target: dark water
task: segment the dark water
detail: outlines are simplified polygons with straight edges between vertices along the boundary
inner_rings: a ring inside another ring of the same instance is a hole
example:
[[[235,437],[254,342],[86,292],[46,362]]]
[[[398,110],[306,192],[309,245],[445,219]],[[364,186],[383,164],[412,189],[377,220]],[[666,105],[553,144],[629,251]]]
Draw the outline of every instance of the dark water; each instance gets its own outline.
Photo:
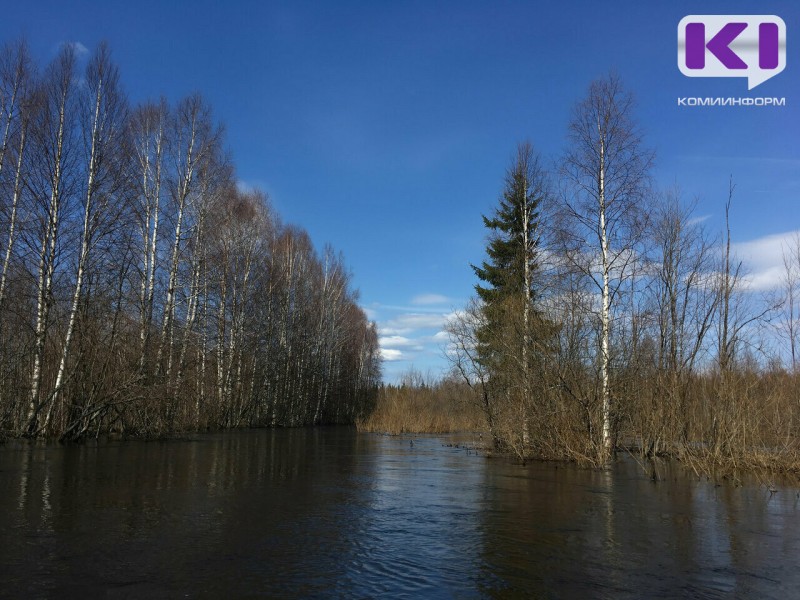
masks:
[[[0,448],[0,597],[152,598],[213,597],[473,598],[478,597],[607,598],[783,598],[800,596],[800,505],[796,490],[783,489],[772,495],[764,488],[719,486],[667,469],[662,482],[652,483],[632,461],[621,461],[612,471],[598,472],[548,465],[517,466],[443,446],[447,439],[383,437],[340,428],[241,432],[204,436],[188,441],[114,443],[73,447],[15,445]]]

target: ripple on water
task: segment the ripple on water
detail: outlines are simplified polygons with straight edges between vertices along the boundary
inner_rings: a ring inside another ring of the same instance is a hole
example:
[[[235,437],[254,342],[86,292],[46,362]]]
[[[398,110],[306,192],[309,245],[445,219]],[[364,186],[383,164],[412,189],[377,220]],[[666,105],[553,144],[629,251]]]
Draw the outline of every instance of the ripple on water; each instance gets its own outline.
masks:
[[[655,484],[631,462],[620,461],[612,471],[598,473],[563,465],[514,465],[465,452],[438,437],[397,438],[330,428],[306,434],[301,430],[235,432],[201,437],[190,443],[122,443],[109,447],[0,449],[0,573],[7,596],[234,597],[374,597],[443,598],[511,597],[656,598],[790,597],[800,586],[800,521],[795,491],[772,496],[760,487],[719,487],[673,471],[669,480]]]

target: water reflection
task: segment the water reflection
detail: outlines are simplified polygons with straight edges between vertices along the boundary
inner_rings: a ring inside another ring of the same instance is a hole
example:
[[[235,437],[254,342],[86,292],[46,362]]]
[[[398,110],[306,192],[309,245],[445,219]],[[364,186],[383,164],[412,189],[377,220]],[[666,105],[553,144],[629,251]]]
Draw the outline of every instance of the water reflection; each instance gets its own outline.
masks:
[[[562,465],[536,464],[523,467],[468,454],[435,438],[401,438],[357,434],[349,429],[303,429],[227,433],[180,441],[118,443],[64,447],[20,444],[0,448],[0,596],[239,597],[510,597],[663,598],[784,597],[800,588],[798,501],[795,491],[784,490],[773,495],[759,487],[714,486],[670,465],[661,465],[662,482],[654,483],[631,461],[622,461],[611,471],[596,472]]]
[[[507,466],[489,470],[487,488],[493,493],[485,521],[484,568],[502,583],[482,590],[489,596],[506,597],[511,594],[553,597],[631,598],[672,598],[785,597],[787,591],[798,589],[797,553],[800,548],[796,491],[786,490],[780,498],[758,488],[739,488],[699,482],[675,468],[669,470],[667,480],[656,484],[645,478],[633,462],[621,462],[612,471],[590,472],[569,468],[556,470],[551,466],[533,465],[522,473]]]

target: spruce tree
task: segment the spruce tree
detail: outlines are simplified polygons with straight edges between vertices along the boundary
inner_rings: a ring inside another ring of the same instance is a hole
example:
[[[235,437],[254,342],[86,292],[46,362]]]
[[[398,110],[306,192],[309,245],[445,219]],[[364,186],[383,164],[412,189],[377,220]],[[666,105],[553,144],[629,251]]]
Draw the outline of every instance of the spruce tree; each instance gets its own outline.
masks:
[[[482,303],[483,324],[476,332],[479,359],[489,371],[497,411],[510,415],[507,438],[523,461],[530,446],[529,433],[529,420],[533,383],[533,364],[540,364],[542,343],[550,330],[536,307],[540,249],[539,244],[540,207],[546,192],[545,175],[530,142],[518,145],[516,156],[506,173],[504,190],[492,217],[483,216],[484,224],[490,232],[486,259],[480,267],[472,265],[480,283],[474,287]]]
[[[503,322],[510,317],[509,310],[521,310],[523,319],[529,323],[537,296],[536,277],[538,271],[540,206],[546,192],[545,176],[531,144],[527,142],[518,146],[516,155],[505,176],[505,186],[498,206],[491,217],[483,217],[484,225],[490,230],[489,241],[486,250],[488,258],[480,267],[472,265],[474,271],[481,282],[474,287],[482,303],[487,322],[484,332],[479,332],[479,340],[483,346],[482,353],[487,361],[498,349],[490,341],[494,333],[503,330]]]

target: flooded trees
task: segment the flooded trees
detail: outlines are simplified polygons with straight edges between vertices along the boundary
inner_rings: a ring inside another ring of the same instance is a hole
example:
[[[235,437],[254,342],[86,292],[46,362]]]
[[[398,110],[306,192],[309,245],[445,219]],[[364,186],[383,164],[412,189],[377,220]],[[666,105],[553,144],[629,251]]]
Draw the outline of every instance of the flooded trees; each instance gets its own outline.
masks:
[[[3,422],[16,419],[20,410],[27,402],[17,385],[22,371],[26,370],[25,359],[25,339],[18,327],[21,323],[10,323],[4,316],[9,297],[9,290],[13,291],[21,282],[20,252],[18,246],[21,229],[20,215],[23,214],[24,174],[29,166],[30,126],[32,118],[37,108],[36,77],[25,41],[4,47],[0,53],[0,129],[2,136],[0,143],[0,217],[2,224],[0,243],[2,262],[0,273],[0,428]]]
[[[61,354],[44,427],[47,427],[53,409],[60,409],[59,405],[81,300],[84,294],[84,281],[87,277],[90,266],[90,253],[98,248],[100,236],[109,235],[116,219],[115,206],[125,194],[121,165],[123,161],[118,154],[122,146],[127,108],[126,101],[119,88],[119,77],[116,67],[112,64],[108,47],[103,43],[91,59],[85,73],[85,80],[79,99],[80,134],[83,141],[82,154],[85,161],[81,169],[83,182],[80,191],[81,221],[72,295]]]
[[[482,398],[495,441],[509,447],[522,459],[527,455],[531,442],[531,412],[540,409],[533,397],[541,398],[543,366],[549,334],[547,324],[537,303],[540,289],[539,210],[547,192],[547,179],[538,157],[529,143],[520,144],[505,177],[505,186],[498,206],[491,217],[484,217],[484,225],[491,231],[487,249],[488,260],[472,268],[481,282],[475,288],[480,300],[479,317],[472,320],[475,334],[467,334],[468,323],[453,323],[450,333],[456,345],[455,364],[471,385],[477,382],[481,387]],[[467,348],[467,335],[474,335],[475,349]]]
[[[27,185],[31,191],[34,225],[30,242],[37,252],[34,340],[28,411],[26,417],[25,432],[34,437],[42,432],[41,411],[46,408],[53,396],[42,390],[45,375],[47,343],[52,324],[50,318],[54,300],[54,283],[63,248],[62,242],[64,213],[71,208],[67,203],[72,199],[77,173],[69,168],[77,153],[75,128],[76,60],[74,49],[70,46],[65,46],[47,69],[39,89],[39,103],[32,127],[32,166],[26,177]]]
[[[599,373],[600,434],[597,441],[598,459],[602,462],[608,461],[613,443],[612,337],[615,317],[615,304],[619,302],[626,282],[630,280],[638,259],[639,245],[647,233],[644,223],[647,213],[642,205],[646,201],[648,173],[654,156],[643,144],[641,135],[633,119],[633,99],[629,92],[625,91],[617,77],[612,75],[591,84],[586,98],[575,107],[569,127],[569,148],[562,161],[562,179],[564,186],[560,207],[564,255],[572,268],[587,278],[599,295],[598,319],[599,323],[597,364]]]
[[[156,279],[156,269],[159,258],[159,227],[162,210],[162,184],[164,176],[164,160],[166,149],[167,122],[169,117],[166,101],[162,99],[159,103],[145,103],[135,108],[128,121],[128,130],[126,140],[129,145],[130,161],[130,174],[132,189],[132,212],[138,238],[138,273],[140,329],[139,371],[142,376],[148,371],[151,351]]]
[[[504,196],[495,215],[483,221],[492,232],[487,250],[490,259],[474,271],[482,283],[476,287],[480,302],[471,319],[455,319],[450,326],[452,363],[471,385],[481,387],[490,425],[521,458],[531,454],[550,457],[571,457],[601,465],[608,462],[630,403],[617,407],[613,400],[623,400],[624,390],[634,388],[646,341],[647,309],[644,299],[651,267],[647,262],[649,171],[654,155],[642,143],[642,136],[633,119],[633,99],[614,75],[591,83],[586,98],[576,105],[569,126],[568,149],[559,162],[560,193],[549,202],[543,172],[529,146],[522,145],[507,175]],[[504,419],[515,433],[501,433]],[[547,208],[546,221],[541,223],[543,208]]]
[[[618,447],[636,450],[645,461],[658,456],[678,456],[701,470],[751,468],[797,469],[800,451],[794,432],[800,419],[796,398],[800,263],[797,242],[784,250],[780,298],[759,299],[735,251],[729,221],[734,186],[729,185],[722,236],[711,236],[677,189],[657,192],[650,187],[649,170],[653,159],[633,118],[633,100],[616,77],[612,76],[591,83],[586,98],[576,105],[569,128],[568,147],[559,162],[559,193],[549,200],[529,147],[521,146],[506,178],[504,194],[494,215],[483,220],[490,232],[486,261],[475,269],[478,296],[448,322],[448,355],[453,371],[462,377],[483,411],[494,443],[524,460],[528,457],[570,459],[605,468]],[[785,345],[774,355],[763,337],[769,321]],[[781,319],[770,319],[781,308]]]
[[[650,231],[650,279],[646,294],[651,317],[647,333],[651,346],[648,394],[639,393],[637,407],[629,407],[628,412],[636,416],[634,427],[646,456],[654,456],[667,449],[673,450],[689,441],[691,386],[708,353],[708,347],[719,303],[719,295],[716,288],[717,279],[718,245],[693,214],[693,205],[683,204],[679,190],[673,189],[663,193],[653,210]]]
[[[458,312],[444,325],[450,341],[446,354],[454,374],[466,383],[472,393],[475,402],[483,413],[493,445],[497,448],[502,447],[503,443],[501,435],[496,425],[496,406],[492,389],[489,366],[480,359],[478,331],[484,330],[488,323],[479,300],[472,298],[464,310]]]
[[[795,233],[790,242],[783,248],[782,255],[783,269],[781,285],[782,307],[783,318],[779,320],[777,327],[779,334],[786,344],[790,359],[791,372],[796,372],[800,363],[800,234]]]
[[[0,56],[0,251],[0,430],[5,434],[71,440],[106,432],[154,436],[179,430],[249,425],[292,425],[353,421],[371,407],[380,378],[377,333],[360,308],[342,259],[328,248],[320,258],[304,230],[282,225],[263,192],[239,189],[223,145],[222,131],[205,100],[197,93],[172,106],[162,99],[129,109],[107,46],[101,45],[85,64],[67,44],[39,78],[22,44],[5,48]]]

